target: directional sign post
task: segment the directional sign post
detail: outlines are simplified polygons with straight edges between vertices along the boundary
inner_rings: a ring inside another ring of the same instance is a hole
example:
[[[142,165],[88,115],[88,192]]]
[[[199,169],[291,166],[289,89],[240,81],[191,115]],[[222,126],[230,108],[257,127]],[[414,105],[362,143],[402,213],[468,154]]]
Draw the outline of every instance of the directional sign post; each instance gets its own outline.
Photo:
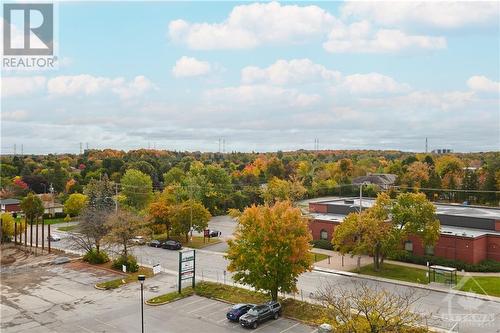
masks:
[[[191,279],[193,289],[195,286],[195,250],[187,250],[183,251],[179,251],[179,263],[178,292],[181,293],[182,281]]]

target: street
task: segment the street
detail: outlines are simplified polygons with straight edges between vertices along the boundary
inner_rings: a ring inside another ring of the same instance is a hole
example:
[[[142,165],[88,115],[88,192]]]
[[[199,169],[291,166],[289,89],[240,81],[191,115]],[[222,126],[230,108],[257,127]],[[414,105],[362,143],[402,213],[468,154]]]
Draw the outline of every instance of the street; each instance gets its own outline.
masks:
[[[429,316],[429,325],[446,329],[451,329],[457,322],[461,332],[497,333],[500,328],[500,303],[495,301],[486,301],[462,295],[426,290],[389,283],[374,281],[365,279],[342,276],[336,274],[313,271],[302,274],[298,280],[299,293],[294,297],[307,299],[315,293],[317,289],[326,283],[338,284],[346,288],[356,288],[355,281],[367,283],[371,286],[382,288],[395,292],[402,292],[409,291],[423,296],[415,305],[414,310],[418,312]],[[232,274],[226,271],[228,263],[221,252],[202,249],[197,251],[196,262],[196,279],[201,280],[207,280],[230,284]],[[133,247],[133,253],[137,256],[138,262],[149,265],[160,264],[165,271],[173,274],[177,274],[178,264],[178,252],[145,246]],[[209,228],[220,230],[224,239],[230,238],[231,226],[235,226],[226,217],[216,217],[209,224]],[[66,233],[57,232],[62,237],[61,241],[53,243],[53,247],[64,249],[70,246]]]

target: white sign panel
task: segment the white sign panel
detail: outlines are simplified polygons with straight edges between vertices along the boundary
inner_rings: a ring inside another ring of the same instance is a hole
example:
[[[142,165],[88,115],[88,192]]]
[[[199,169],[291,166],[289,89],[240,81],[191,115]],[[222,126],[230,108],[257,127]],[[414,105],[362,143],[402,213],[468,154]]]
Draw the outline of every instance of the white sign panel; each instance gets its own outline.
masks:
[[[194,263],[191,259],[191,261],[186,261],[181,263],[181,270],[182,274],[184,272],[193,271],[194,267]]]
[[[153,265],[153,274],[155,275],[160,273],[161,271],[161,265],[159,264],[155,264],[157,265]]]
[[[189,251],[182,252],[182,262],[189,261],[195,260],[194,259],[194,252],[193,250],[189,250]]]
[[[194,272],[192,271],[188,272],[181,273],[181,278],[182,280],[189,279],[193,278],[194,274]]]

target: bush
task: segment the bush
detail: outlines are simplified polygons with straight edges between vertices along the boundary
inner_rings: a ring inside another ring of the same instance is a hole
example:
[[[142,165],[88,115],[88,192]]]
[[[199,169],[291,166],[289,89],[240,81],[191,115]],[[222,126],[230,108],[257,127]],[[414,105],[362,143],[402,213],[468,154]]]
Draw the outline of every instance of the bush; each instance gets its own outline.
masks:
[[[427,265],[427,261],[428,262],[433,265],[439,265],[458,268],[456,270],[464,270],[470,272],[500,272],[500,262],[492,260],[484,260],[477,264],[470,264],[460,260],[455,260],[449,259],[433,256],[427,255],[423,256],[419,256],[406,252],[404,252],[393,256],[389,259],[405,262],[417,264],[422,265]]]
[[[333,246],[331,242],[327,240],[321,239],[323,240],[314,240],[311,242],[313,246],[314,247],[327,250],[333,250]]]
[[[118,270],[122,270],[122,265],[126,265],[127,272],[137,272],[139,268],[139,266],[135,257],[131,255],[127,255],[129,256],[121,256],[113,261],[112,266],[114,268]]]
[[[109,258],[107,254],[103,251],[99,251],[99,254],[96,249],[93,249],[89,251],[84,255],[83,260],[92,264],[101,264],[109,261]]]

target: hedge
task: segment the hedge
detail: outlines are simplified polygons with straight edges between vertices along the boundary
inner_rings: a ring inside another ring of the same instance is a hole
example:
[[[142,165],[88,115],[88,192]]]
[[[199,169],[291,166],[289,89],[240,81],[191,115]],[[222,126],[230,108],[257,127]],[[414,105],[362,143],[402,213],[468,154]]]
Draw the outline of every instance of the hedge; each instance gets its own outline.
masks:
[[[460,260],[456,260],[427,255],[423,256],[418,256],[407,252],[395,255],[389,258],[390,259],[404,262],[417,264],[422,265],[427,265],[427,262],[432,265],[439,265],[457,268],[457,270],[463,270],[469,272],[500,272],[500,262],[492,260],[484,260],[477,264],[470,264]]]
[[[313,246],[313,247],[327,250],[333,250],[333,246],[331,242],[327,240],[315,240],[311,241],[311,243]]]

